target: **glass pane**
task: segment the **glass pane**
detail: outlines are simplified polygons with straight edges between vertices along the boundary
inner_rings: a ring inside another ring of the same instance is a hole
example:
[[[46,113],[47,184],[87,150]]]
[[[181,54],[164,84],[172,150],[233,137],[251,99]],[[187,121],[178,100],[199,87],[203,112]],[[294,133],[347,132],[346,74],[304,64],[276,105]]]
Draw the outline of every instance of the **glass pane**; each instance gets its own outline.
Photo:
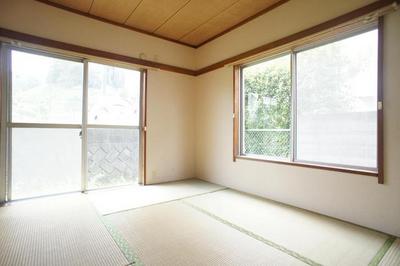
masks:
[[[12,51],[12,122],[49,123],[80,124],[82,120],[82,101],[83,79],[83,64],[81,63],[17,51]]]
[[[81,140],[79,136],[80,129],[49,129],[27,128],[12,128],[12,198],[17,199],[73,191],[79,191],[81,188]]]
[[[290,128],[291,122],[291,98],[290,55],[287,55],[251,66],[244,68],[242,73],[243,77],[243,81],[244,117],[243,125],[244,129],[243,134],[242,152],[246,154],[259,155],[270,157],[288,159],[290,154],[290,140],[291,132]]]
[[[112,129],[90,128],[88,131],[88,187],[91,189],[95,188],[131,184],[137,182],[139,173],[138,171],[139,163],[139,129]]]
[[[378,166],[376,162],[377,152],[377,29],[362,34],[298,53],[297,60],[297,160],[374,168]]]
[[[88,123],[91,124],[116,125],[139,125],[140,87],[140,72],[132,70],[99,64],[89,63],[88,114]]]

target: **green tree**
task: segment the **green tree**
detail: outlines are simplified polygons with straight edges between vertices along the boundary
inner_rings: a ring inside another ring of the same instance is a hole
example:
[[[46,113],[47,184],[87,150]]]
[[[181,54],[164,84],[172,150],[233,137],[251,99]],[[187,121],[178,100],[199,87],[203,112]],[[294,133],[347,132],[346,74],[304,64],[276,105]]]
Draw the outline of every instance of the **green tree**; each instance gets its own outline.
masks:
[[[264,71],[248,74],[245,79],[245,91],[246,129],[286,129],[290,128],[291,93],[290,76],[290,72],[283,67],[274,67],[272,68],[266,68]],[[251,97],[255,98],[255,102],[251,103],[252,107],[249,106]],[[250,113],[255,109],[255,114]]]
[[[290,66],[289,61],[274,63],[261,68],[253,68],[245,69],[244,76],[244,82],[245,92],[244,96],[245,112],[245,153],[257,154],[276,157],[288,157],[290,149],[290,130],[284,131],[280,130],[290,129],[291,119],[291,85]]]

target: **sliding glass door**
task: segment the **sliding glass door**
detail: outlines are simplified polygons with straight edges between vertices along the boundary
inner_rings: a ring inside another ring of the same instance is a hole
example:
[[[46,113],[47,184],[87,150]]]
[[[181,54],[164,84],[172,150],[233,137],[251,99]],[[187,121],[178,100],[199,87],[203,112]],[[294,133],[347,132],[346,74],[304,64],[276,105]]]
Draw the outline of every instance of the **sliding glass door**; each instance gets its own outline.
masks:
[[[2,91],[2,125],[2,147],[3,173],[7,176],[8,186],[7,196],[8,200],[34,197],[76,191],[131,184],[137,183],[139,178],[140,132],[140,113],[141,75],[139,71],[88,62],[82,59],[68,58],[27,50],[8,47],[3,54],[3,65],[9,71],[2,71],[7,81]]]
[[[79,136],[82,120],[83,68],[82,62],[11,50],[11,90],[9,91],[10,109],[8,128],[10,145],[9,154],[10,165],[9,172],[10,189],[9,194],[13,199],[25,198],[81,190],[81,140]]]
[[[87,185],[89,189],[130,184],[137,182],[139,173],[139,146],[140,90],[140,72],[116,67],[93,63],[89,63],[88,67],[87,140],[87,156],[88,168]]]

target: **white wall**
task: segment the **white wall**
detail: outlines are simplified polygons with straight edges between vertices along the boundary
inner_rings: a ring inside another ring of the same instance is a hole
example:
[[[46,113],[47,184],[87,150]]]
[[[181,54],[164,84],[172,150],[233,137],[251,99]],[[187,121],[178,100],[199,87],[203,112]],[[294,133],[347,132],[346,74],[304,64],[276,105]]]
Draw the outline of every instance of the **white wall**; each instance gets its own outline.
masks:
[[[182,67],[192,68],[194,64],[194,49],[178,44],[116,26],[60,9],[32,0],[0,0],[0,27],[33,35],[92,48],[116,53],[129,56],[138,57],[141,53],[145,53],[145,59]]]
[[[400,236],[400,123],[399,115],[400,111],[400,76],[398,72],[400,68],[400,10],[385,17],[384,76],[384,121],[385,185],[378,185],[377,178],[372,177],[262,162],[240,160],[232,162],[232,67],[226,67],[201,76],[197,80],[196,97],[197,101],[196,116],[196,174],[200,178],[285,203],[317,212],[389,233]],[[264,33],[269,34],[267,28]]]
[[[187,178],[195,177],[194,166],[195,157],[194,146],[194,117],[195,107],[193,103],[195,99],[194,77],[169,72],[149,70],[148,75],[148,113],[147,156],[147,179],[148,183],[158,183]]]
[[[377,0],[290,0],[290,1],[269,12],[222,36],[196,50],[196,68],[200,68],[241,53],[262,45],[279,39],[316,25],[344,14],[353,10],[364,6]]]

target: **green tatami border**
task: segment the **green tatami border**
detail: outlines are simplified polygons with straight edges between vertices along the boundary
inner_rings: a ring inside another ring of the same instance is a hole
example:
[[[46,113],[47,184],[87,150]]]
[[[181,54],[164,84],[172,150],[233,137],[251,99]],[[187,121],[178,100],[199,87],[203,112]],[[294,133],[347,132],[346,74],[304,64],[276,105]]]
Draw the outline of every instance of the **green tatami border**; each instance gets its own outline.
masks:
[[[382,246],[378,251],[371,261],[368,265],[371,266],[375,266],[379,265],[379,264],[385,255],[392,245],[396,239],[397,238],[393,236],[389,236],[388,238]]]
[[[267,239],[252,232],[232,223],[199,207],[192,204],[183,200],[181,202],[190,207],[196,210],[201,212],[206,215],[218,221],[251,237],[263,243],[289,255],[309,265],[314,266],[319,266],[323,264],[321,264],[316,262],[298,253],[278,244]]]
[[[100,218],[102,222],[121,251],[127,260],[128,261],[128,265],[138,265],[142,266],[144,265],[140,260],[133,250],[131,248],[129,244],[117,229],[104,217],[100,217]]]

